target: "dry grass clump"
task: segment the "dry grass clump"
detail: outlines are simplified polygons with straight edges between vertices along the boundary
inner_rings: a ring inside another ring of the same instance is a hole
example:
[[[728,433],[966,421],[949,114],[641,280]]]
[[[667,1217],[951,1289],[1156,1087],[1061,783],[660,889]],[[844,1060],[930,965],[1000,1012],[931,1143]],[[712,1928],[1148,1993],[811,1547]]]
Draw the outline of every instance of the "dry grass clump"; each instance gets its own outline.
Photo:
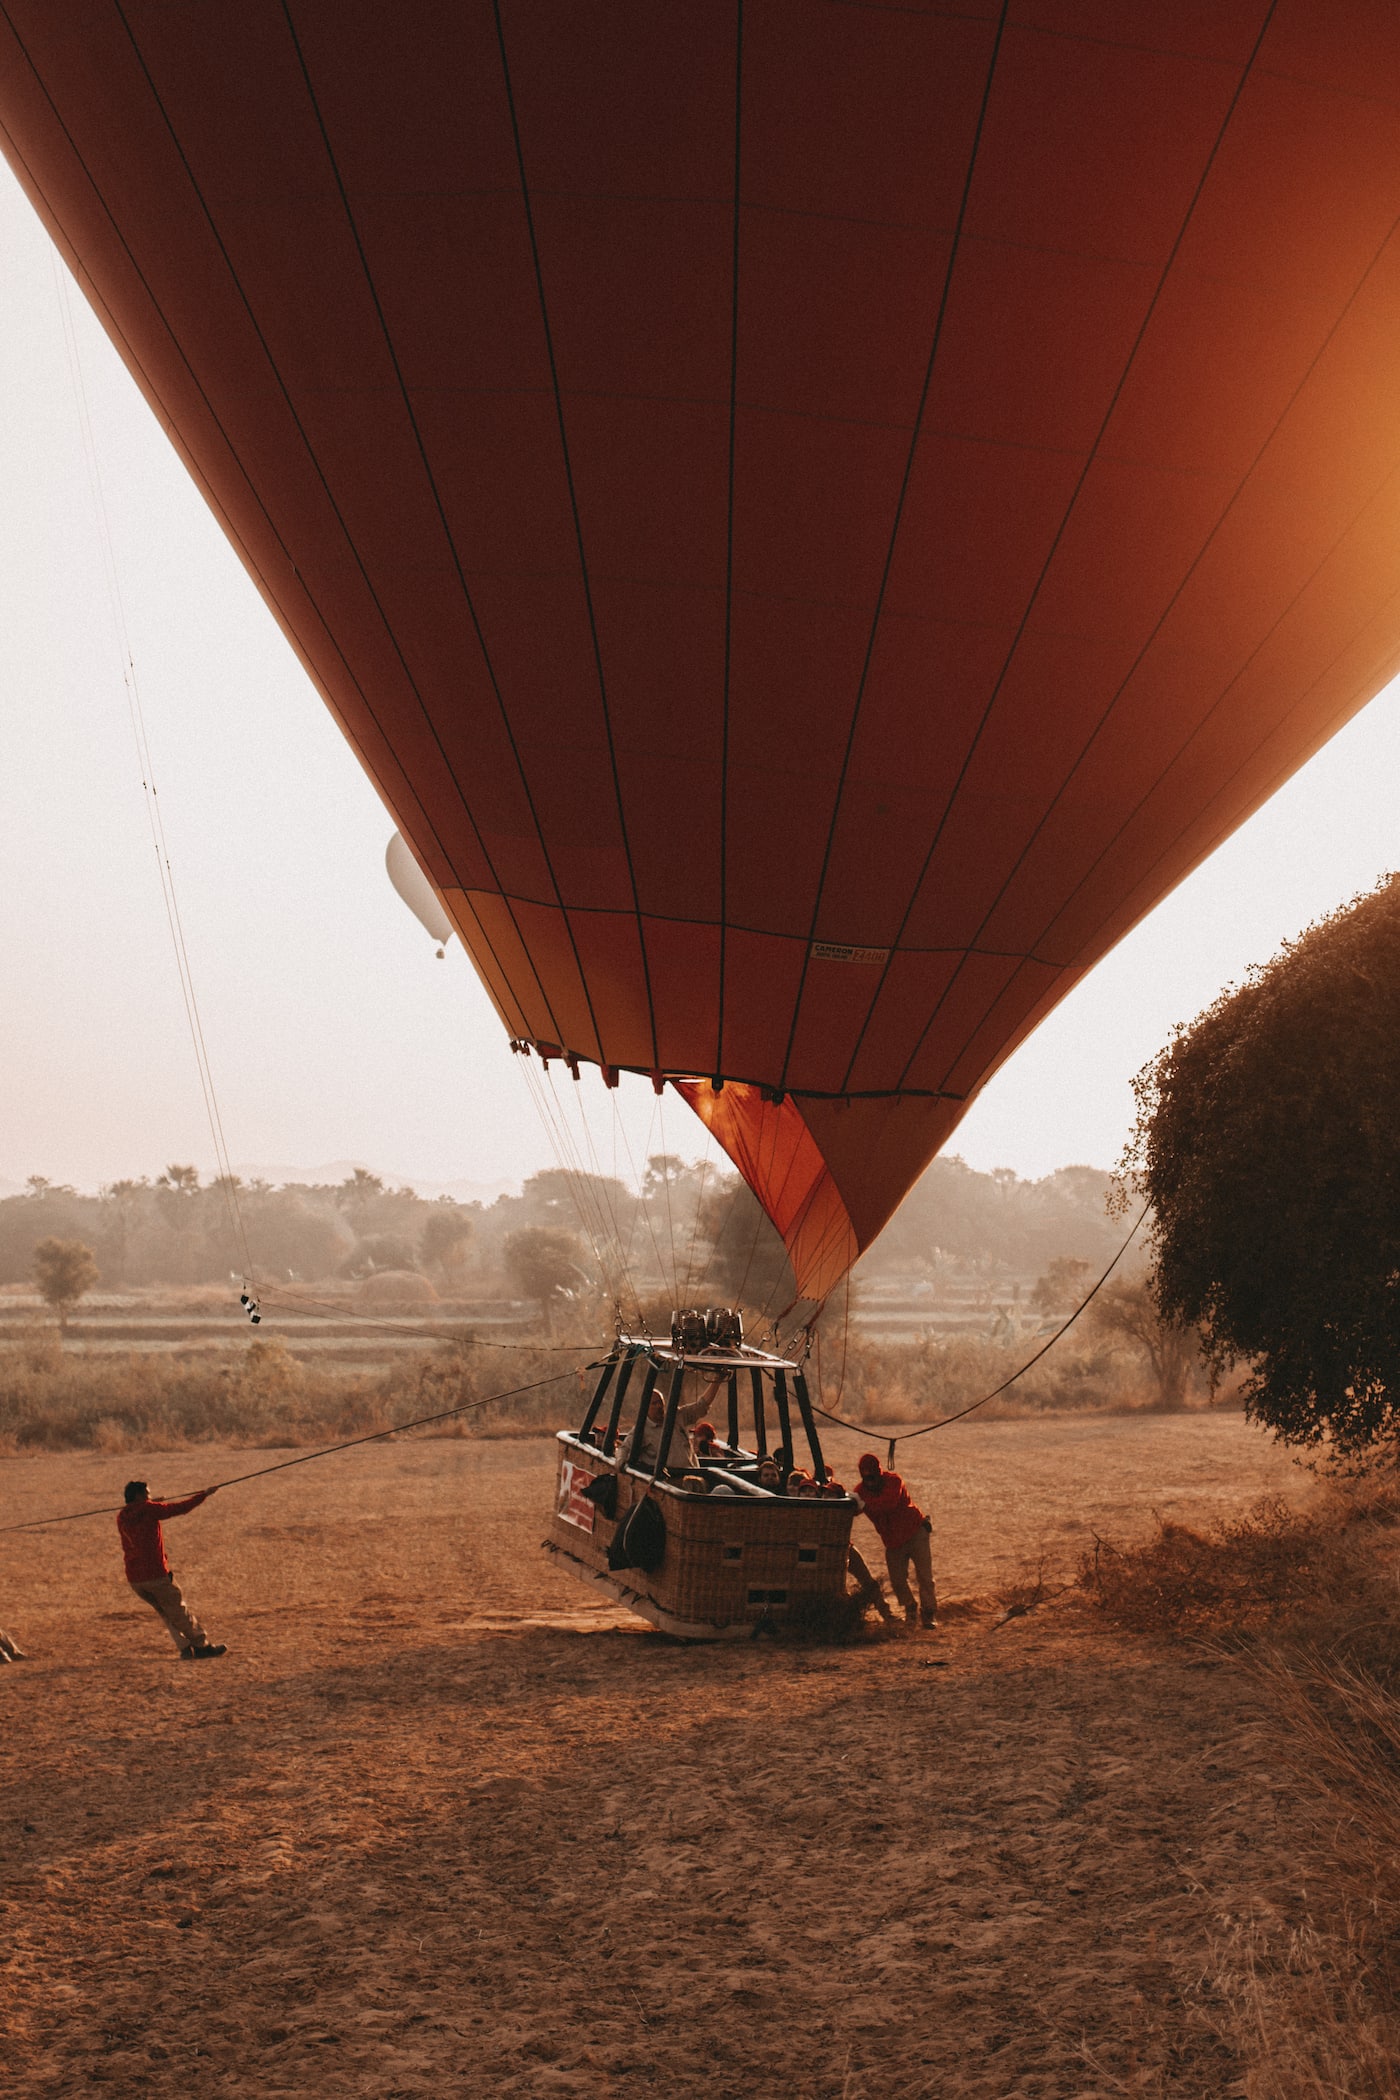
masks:
[[[1332,1548],[1331,1528],[1310,1515],[1298,1512],[1277,1496],[1265,1496],[1240,1516],[1219,1520],[1204,1531],[1159,1517],[1156,1534],[1141,1545],[1121,1545],[1095,1535],[1092,1551],[1081,1556],[1078,1585],[1114,1623],[1132,1632],[1237,1632],[1258,1625],[1304,1599],[1317,1582],[1321,1564]]]
[[[1386,1477],[1332,1489],[1301,1511],[1276,1495],[1261,1497],[1244,1512],[1201,1530],[1160,1518],[1155,1535],[1139,1545],[1122,1545],[1095,1535],[1093,1549],[1081,1557],[1077,1586],[1116,1624],[1132,1632],[1231,1635],[1251,1632],[1289,1615],[1300,1635],[1332,1610],[1332,1599],[1346,1599],[1340,1622],[1333,1614],[1329,1631],[1319,1623],[1311,1637],[1353,1640],[1368,1621],[1361,1604],[1377,1578],[1368,1535],[1400,1521],[1400,1479]]]
[[[844,1345],[824,1343],[819,1384],[823,1404],[853,1420],[892,1425],[924,1421],[950,1413],[979,1400],[1017,1372],[1037,1346],[1033,1337],[1006,1344],[968,1335],[930,1336],[917,1341],[873,1342],[851,1333]],[[1022,1419],[1048,1413],[1103,1413],[1157,1410],[1161,1405],[1140,1365],[1101,1337],[1077,1330],[1007,1391],[978,1411],[984,1421]]]
[[[0,1449],[25,1450],[175,1448],[208,1441],[250,1446],[313,1445],[383,1430],[468,1404],[471,1411],[437,1427],[438,1435],[523,1434],[560,1426],[578,1409],[578,1386],[570,1373],[536,1392],[494,1400],[490,1396],[550,1378],[572,1360],[539,1348],[506,1349],[455,1342],[413,1356],[381,1374],[345,1374],[302,1364],[277,1340],[258,1339],[235,1349],[211,1345],[160,1357],[140,1354],[96,1360],[67,1356],[53,1343],[0,1353]]]
[[[1259,1740],[1272,1768],[1292,1780],[1300,1873],[1289,1916],[1258,1898],[1221,1922],[1216,1973],[1205,1982],[1216,2026],[1250,2069],[1239,2090],[1250,2100],[1400,2100],[1400,1638],[1400,1473],[1384,1467],[1368,1478],[1334,1486],[1297,1511],[1275,1496],[1261,1499],[1240,1517],[1199,1530],[1159,1520],[1156,1535],[1137,1547],[1097,1540],[1080,1565],[1079,1587],[1116,1624],[1132,1631],[1203,1635],[1236,1646],[1242,1636],[1264,1637],[1249,1661],[1265,1700]]]
[[[1251,2100],[1400,2100],[1400,1888],[1395,1869],[1400,1852],[1400,1701],[1396,1666],[1400,1659],[1400,1590],[1392,1570],[1390,1619],[1380,1624],[1368,1613],[1363,1639],[1389,1650],[1389,1680],[1309,1646],[1284,1643],[1258,1659],[1258,1677],[1269,1703],[1267,1745],[1311,1806],[1310,1827],[1298,1833],[1313,1861],[1305,1919],[1291,1927],[1260,1911],[1231,1925],[1221,1943],[1216,1989],[1227,2009],[1223,2024],[1232,2043],[1253,2067],[1244,2089]]]

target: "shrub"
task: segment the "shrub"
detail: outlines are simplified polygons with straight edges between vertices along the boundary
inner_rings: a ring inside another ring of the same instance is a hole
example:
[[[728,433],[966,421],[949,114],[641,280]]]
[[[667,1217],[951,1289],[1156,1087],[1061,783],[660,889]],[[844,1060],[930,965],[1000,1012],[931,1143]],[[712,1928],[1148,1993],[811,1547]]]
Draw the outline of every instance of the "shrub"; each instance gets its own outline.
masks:
[[[1121,1546],[1099,1537],[1080,1563],[1079,1585],[1115,1624],[1137,1632],[1237,1631],[1269,1619],[1307,1597],[1333,1542],[1330,1527],[1292,1509],[1278,1497],[1263,1497],[1240,1517],[1221,1520],[1204,1531],[1159,1518],[1156,1535],[1142,1545]]]

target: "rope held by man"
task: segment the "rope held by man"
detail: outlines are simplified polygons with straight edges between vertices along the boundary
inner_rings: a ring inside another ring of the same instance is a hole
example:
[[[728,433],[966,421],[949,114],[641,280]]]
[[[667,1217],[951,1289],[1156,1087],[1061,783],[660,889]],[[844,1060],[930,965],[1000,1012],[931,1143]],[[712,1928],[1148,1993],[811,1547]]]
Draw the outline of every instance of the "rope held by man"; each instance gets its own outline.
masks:
[[[319,1448],[212,1484],[209,1492],[248,1482],[270,1474],[390,1437],[405,1431],[434,1425],[496,1402],[522,1396],[558,1382],[581,1371],[598,1368],[594,1363],[570,1367],[519,1387],[475,1398],[434,1414]],[[120,1509],[119,1504],[0,1526],[0,1535],[114,1514]]]

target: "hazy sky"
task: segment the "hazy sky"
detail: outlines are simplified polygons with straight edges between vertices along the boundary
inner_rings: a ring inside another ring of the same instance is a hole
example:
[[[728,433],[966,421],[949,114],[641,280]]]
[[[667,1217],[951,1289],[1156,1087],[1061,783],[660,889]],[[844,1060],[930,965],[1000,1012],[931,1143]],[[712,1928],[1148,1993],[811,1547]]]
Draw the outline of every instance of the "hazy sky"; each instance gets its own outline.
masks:
[[[460,952],[443,962],[388,885],[382,860],[391,822],[77,291],[70,294],[123,611],[138,673],[185,932],[233,1160],[289,1169],[351,1159],[429,1181],[517,1179],[556,1158],[499,1023]],[[127,708],[52,249],[12,179],[0,167],[0,729],[4,753],[0,869],[0,946],[7,976],[0,1008],[0,1182],[39,1173],[85,1186],[213,1156],[165,918]],[[952,1143],[971,1162],[1037,1176],[1068,1162],[1114,1163],[1132,1116],[1130,1078],[1178,1023],[1311,920],[1400,863],[1400,700],[1393,686],[1110,956],[987,1089]],[[622,1105],[631,1149],[702,1151],[700,1126],[674,1101],[658,1131],[648,1084],[624,1082]],[[586,1071],[582,1089],[607,1167],[617,1146],[601,1080]]]

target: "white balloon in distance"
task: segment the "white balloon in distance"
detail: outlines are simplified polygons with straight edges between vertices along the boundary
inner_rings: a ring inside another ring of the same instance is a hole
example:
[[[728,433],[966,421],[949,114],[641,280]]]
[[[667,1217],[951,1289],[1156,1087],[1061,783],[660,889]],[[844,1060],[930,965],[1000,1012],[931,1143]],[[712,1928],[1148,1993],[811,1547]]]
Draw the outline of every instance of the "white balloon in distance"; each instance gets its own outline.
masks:
[[[438,945],[439,960],[453,931],[440,900],[401,835],[397,831],[390,837],[385,856],[386,871],[396,892]]]

